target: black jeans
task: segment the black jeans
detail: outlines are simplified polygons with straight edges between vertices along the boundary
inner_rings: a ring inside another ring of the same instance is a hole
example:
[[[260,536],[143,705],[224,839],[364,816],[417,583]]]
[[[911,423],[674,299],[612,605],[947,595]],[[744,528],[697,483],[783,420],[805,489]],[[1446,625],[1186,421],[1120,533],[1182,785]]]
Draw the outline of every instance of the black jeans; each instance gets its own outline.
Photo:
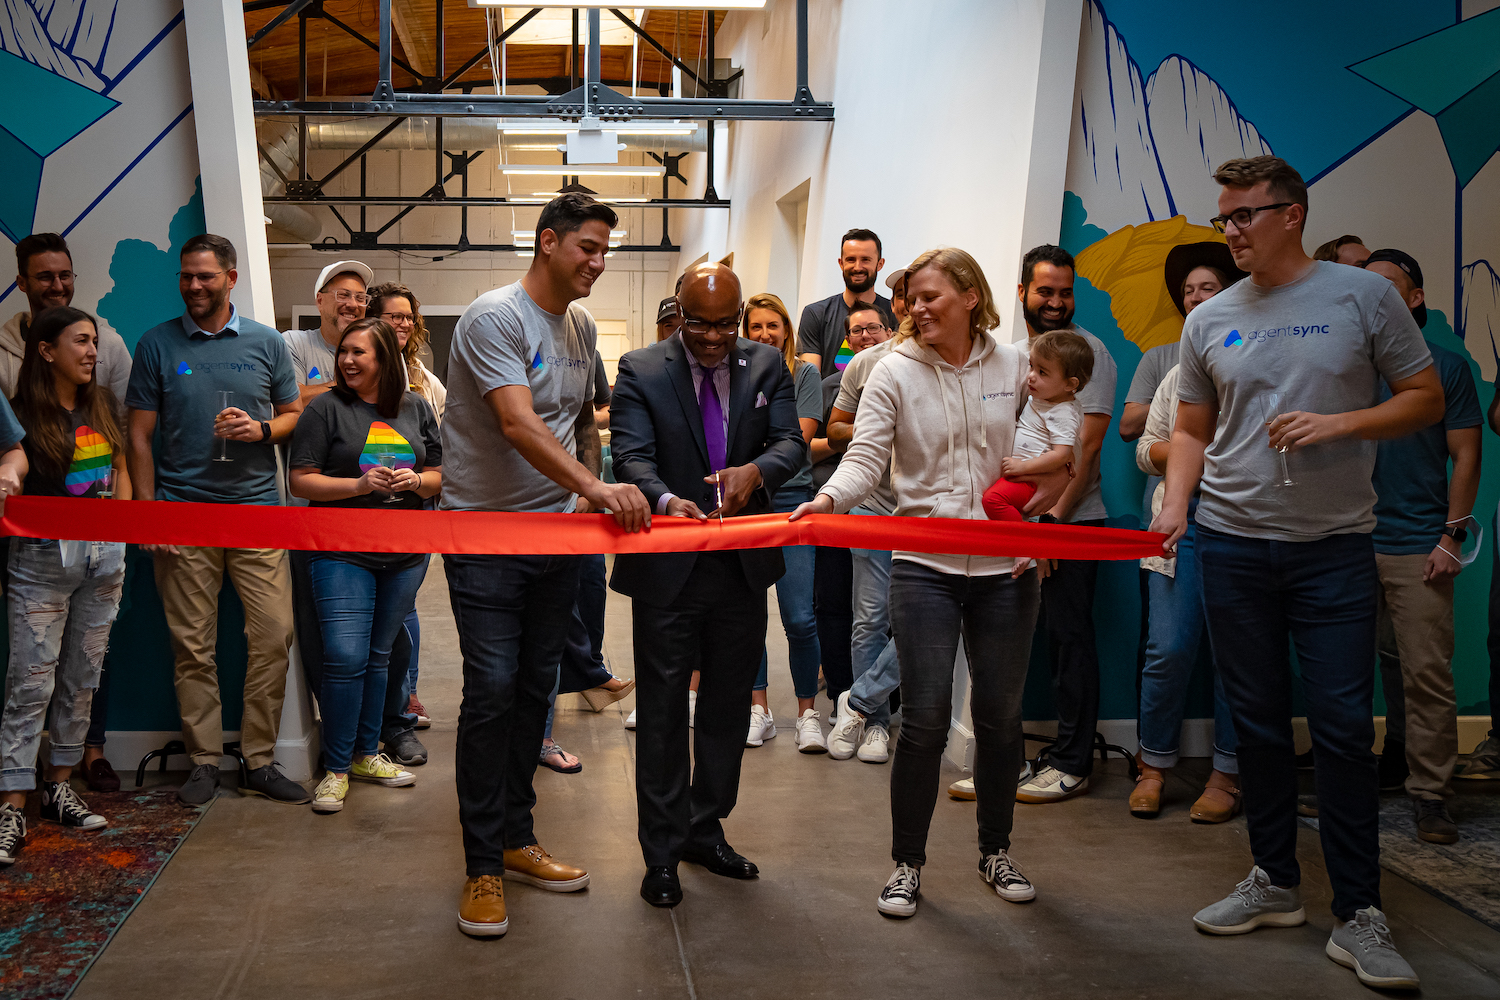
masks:
[[[605,555],[582,555],[578,594],[569,625],[567,639],[560,665],[560,693],[578,692],[601,686],[609,681],[612,675],[604,663],[602,652],[607,594]]]
[[[853,620],[853,572],[852,557],[848,549],[819,546],[816,550],[814,577],[814,608],[822,668],[828,698],[836,705],[840,694],[853,686],[852,648]]]
[[[1379,907],[1378,785],[1372,712],[1379,582],[1370,534],[1340,534],[1312,542],[1294,543],[1231,535],[1198,526],[1196,543],[1210,638],[1237,734],[1240,777],[1251,850],[1256,863],[1278,887],[1298,886],[1296,795],[1298,788],[1292,725],[1292,679],[1288,641],[1295,644],[1307,702],[1307,718],[1313,744],[1320,838],[1333,893],[1332,912],[1343,922],[1368,905]]]
[[[976,788],[980,854],[989,855],[1010,847],[1017,775],[1023,763],[1022,698],[1040,600],[1036,571],[1032,570],[1015,580],[1009,574],[975,577],[942,573],[899,558],[893,562],[890,590],[891,623],[901,669],[903,717],[891,773],[892,858],[918,867],[926,862],[925,846],[938,791],[941,762],[952,717],[953,674],[960,637],[964,643],[970,672],[972,722],[976,747],[973,776]]]
[[[741,763],[750,716],[750,692],[760,665],[768,618],[766,591],[749,586],[736,551],[701,553],[675,604],[664,609],[633,600],[633,633],[637,691],[636,774],[639,840],[646,865],[675,867],[687,846],[710,848],[725,841],[721,820],[729,815],[737,801]],[[689,761],[688,687],[693,670],[701,671]]]
[[[468,876],[499,875],[504,872],[503,851],[535,844],[531,814],[536,801],[533,782],[551,694],[578,587],[580,560],[579,556],[444,555],[444,563],[463,662],[463,696],[459,715],[455,761],[459,810]]]
[[[1085,777],[1091,774],[1099,707],[1099,666],[1093,618],[1098,562],[1090,560],[1061,560],[1041,586],[1042,613],[1048,637],[1055,707],[1058,719],[1057,738],[1047,752],[1048,762],[1070,776]],[[1105,526],[1105,519],[1071,522],[1080,526]]]
[[[1489,701],[1491,709],[1491,728],[1488,735],[1493,738],[1500,737],[1500,537],[1496,537],[1500,529],[1500,514],[1491,522],[1492,554],[1492,573],[1489,592],[1487,647],[1490,661],[1489,688]]]

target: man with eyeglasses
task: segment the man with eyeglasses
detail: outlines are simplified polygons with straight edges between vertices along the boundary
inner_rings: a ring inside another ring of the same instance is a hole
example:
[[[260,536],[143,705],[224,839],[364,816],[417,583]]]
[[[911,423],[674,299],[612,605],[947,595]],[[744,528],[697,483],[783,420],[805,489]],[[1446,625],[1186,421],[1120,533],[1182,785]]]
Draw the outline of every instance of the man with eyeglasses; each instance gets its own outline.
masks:
[[[373,271],[364,262],[352,261],[336,261],[322,269],[315,284],[315,301],[319,310],[320,324],[319,329],[285,331],[282,335],[291,354],[303,405],[334,386],[336,351],[343,332],[352,322],[364,318],[368,301],[367,291],[373,280]]]
[[[1165,534],[1167,554],[1184,533],[1192,493],[1201,486],[1195,542],[1210,638],[1237,734],[1241,785],[1254,868],[1228,897],[1199,911],[1193,923],[1208,934],[1242,934],[1261,926],[1294,926],[1305,922],[1297,858],[1297,775],[1293,737],[1289,639],[1297,649],[1313,744],[1322,846],[1337,923],[1324,951],[1371,987],[1417,989],[1417,976],[1395,948],[1380,905],[1379,810],[1372,712],[1379,578],[1373,540],[1377,441],[1401,438],[1443,419],[1443,386],[1421,333],[1396,285],[1376,273],[1308,258],[1302,242],[1308,209],[1307,188],[1298,172],[1278,157],[1229,160],[1214,173],[1221,187],[1214,227],[1224,233],[1236,265],[1251,275],[1193,309],[1185,324],[1180,352],[1180,404],[1168,455],[1164,504],[1152,527]]]
[[[678,861],[688,860],[726,878],[755,879],[759,869],[728,846],[722,824],[736,803],[742,758],[751,712],[751,688],[758,673],[767,626],[767,588],[786,572],[780,548],[617,555],[610,587],[632,599],[637,698],[636,778],[639,837],[647,870],[639,891],[651,906],[672,907],[682,900]],[[797,416],[793,381],[780,351],[738,336],[743,301],[738,277],[723,263],[705,263],[688,270],[678,299],[681,321],[678,336],[626,354],[619,362],[612,406],[612,452],[616,478],[639,487],[656,514],[705,520],[772,512],[772,494],[801,467],[805,448]],[[700,671],[691,760],[689,754],[688,686],[693,671]]]
[[[126,401],[128,466],[135,500],[264,505],[277,505],[275,443],[288,439],[302,410],[286,345],[277,331],[238,314],[229,297],[237,278],[235,249],[227,239],[207,233],[187,240],[181,251],[179,281],[185,312],[145,332],[138,343]],[[156,581],[174,653],[176,693],[192,772],[177,794],[182,803],[199,806],[216,796],[223,745],[222,702],[216,659],[219,595],[227,574],[244,607],[248,649],[240,743],[248,772],[238,791],[288,804],[309,803],[307,791],[277,770],[274,755],[283,705],[293,627],[291,580],[285,550],[144,545],[154,556]],[[222,394],[233,393],[226,407]]]
[[[0,330],[0,389],[8,400],[16,394],[20,366],[25,353],[25,336],[32,317],[49,308],[72,305],[76,276],[67,242],[56,233],[38,233],[23,238],[15,247],[18,268],[16,286],[27,298],[28,310],[16,313]],[[95,382],[110,389],[121,406],[131,373],[131,355],[121,336],[102,322],[98,322],[98,355],[95,371]]]
[[[890,300],[876,292],[876,281],[885,262],[880,238],[871,229],[855,228],[846,232],[841,240],[839,262],[845,288],[839,293],[804,307],[797,330],[797,349],[801,358],[819,366],[820,374],[825,378],[844,368],[855,353],[846,340],[848,312],[857,303],[875,304],[888,328],[895,329],[896,323]]]

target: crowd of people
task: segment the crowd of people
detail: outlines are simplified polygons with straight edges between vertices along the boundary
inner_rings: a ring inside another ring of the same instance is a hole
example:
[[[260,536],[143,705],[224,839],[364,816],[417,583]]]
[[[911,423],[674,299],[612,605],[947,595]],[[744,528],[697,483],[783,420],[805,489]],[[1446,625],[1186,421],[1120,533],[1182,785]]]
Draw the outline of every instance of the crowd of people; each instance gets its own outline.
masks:
[[[316,279],[319,328],[278,333],[235,310],[236,248],[218,235],[194,236],[181,250],[182,313],[145,332],[131,357],[119,336],[72,306],[72,258],[61,236],[38,233],[17,244],[18,283],[30,306],[0,332],[0,495],[499,512],[608,512],[626,532],[649,530],[652,517],[843,514],[1105,525],[1099,454],[1115,414],[1118,368],[1103,342],[1074,323],[1075,260],[1050,244],[1024,254],[1017,289],[1027,340],[998,343],[999,301],[975,258],[955,247],[930,250],[888,276],[878,235],[852,228],[840,243],[841,292],[805,307],[798,325],[774,293],[747,294],[726,263],[693,265],[657,311],[657,344],[624,355],[609,385],[584,300],[603,271],[616,212],[583,194],[565,194],[542,208],[533,263],[521,280],[478,297],[455,326],[443,382],[420,359],[427,335],[416,295],[355,260],[332,263]],[[1305,255],[1306,184],[1285,161],[1259,156],[1219,167],[1218,241],[1175,247],[1162,278],[1185,323],[1181,340],[1146,351],[1127,392],[1118,430],[1148,477],[1142,519],[1167,537],[1161,553],[1142,561],[1139,750],[1129,813],[1154,818],[1180,755],[1189,684],[1205,640],[1214,668],[1213,765],[1190,818],[1216,824],[1245,812],[1254,867],[1234,891],[1193,918],[1210,935],[1304,922],[1295,849],[1297,812],[1317,814],[1337,923],[1326,952],[1373,987],[1416,986],[1379,909],[1378,790],[1405,789],[1420,839],[1452,844],[1460,834],[1446,807],[1454,777],[1500,772],[1494,729],[1460,768],[1453,678],[1453,580],[1472,559],[1482,418],[1465,359],[1427,340],[1420,264],[1347,235]],[[981,879],[1005,901],[1037,897],[1013,851],[1015,803],[1055,803],[1089,791],[1099,710],[1099,663],[1093,624],[1098,562],[791,546],[782,548],[639,554],[600,556],[446,555],[443,560],[465,678],[455,761],[466,870],[457,923],[468,935],[501,936],[508,928],[503,879],[566,893],[588,885],[588,871],[552,857],[532,833],[537,766],[575,774],[584,764],[551,737],[557,694],[578,691],[596,711],[633,693],[642,898],[666,908],[681,902],[680,861],[740,880],[759,873],[726,839],[744,753],[778,735],[768,700],[767,590],[774,585],[788,648],[798,751],[891,766],[892,873],[875,901],[892,918],[916,914],[961,648],[970,674],[974,772],[948,791],[976,801]],[[343,809],[351,781],[409,786],[429,754],[420,741],[418,594],[429,555],[145,545],[171,637],[176,691],[191,769],[177,796],[192,806],[217,794],[224,746],[216,655],[219,596],[226,574],[244,606],[248,650],[238,791],[331,814]],[[123,544],[15,538],[6,583],[11,642],[0,743],[0,865],[19,860],[43,728],[51,735],[39,816],[81,831],[107,826],[70,783],[75,767],[93,790],[119,787],[103,751],[109,634],[126,588]],[[312,791],[283,775],[273,756],[294,640],[321,710],[323,773]],[[1020,710],[1034,633],[1047,642],[1058,736],[1034,761],[1026,760]],[[606,587],[632,599],[635,680],[613,676],[601,650]],[[1301,685],[1313,750],[1299,759],[1291,729],[1293,686]],[[1387,703],[1385,745],[1377,761],[1372,703],[1377,658]],[[1298,797],[1298,767],[1314,769],[1317,795]]]

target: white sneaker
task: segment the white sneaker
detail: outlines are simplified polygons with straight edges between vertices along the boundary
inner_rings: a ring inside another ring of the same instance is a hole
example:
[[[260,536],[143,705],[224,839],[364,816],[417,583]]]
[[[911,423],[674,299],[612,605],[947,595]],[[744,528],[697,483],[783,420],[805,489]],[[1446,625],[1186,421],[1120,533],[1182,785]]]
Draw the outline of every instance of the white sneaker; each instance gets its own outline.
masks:
[[[795,725],[794,744],[802,754],[818,754],[827,752],[827,746],[821,729],[820,714],[811,708],[801,714]]]
[[[839,696],[836,709],[836,716],[827,739],[827,751],[832,760],[845,760],[851,758],[862,744],[866,718],[849,704],[849,692],[845,691]]]
[[[324,777],[317,786],[311,805],[312,811],[322,813],[333,813],[343,810],[350,782],[347,775],[341,776],[326,772]]]
[[[972,778],[964,778],[955,781],[949,785],[948,792],[951,798],[962,801],[976,801],[977,796]]]
[[[920,869],[903,863],[898,865],[878,899],[877,908],[881,913],[896,917],[909,917],[915,914],[919,895]]]
[[[868,726],[863,742],[857,753],[858,759],[866,763],[879,764],[886,763],[889,759],[889,735],[884,727],[877,725]]]
[[[766,740],[776,737],[776,730],[773,718],[769,710],[758,705],[752,705],[752,711],[749,729],[746,741],[746,747],[761,747]]]
[[[688,717],[689,727],[694,729],[695,721],[695,715],[697,696],[697,692],[690,689],[688,693]]]
[[[1050,766],[1044,768],[1034,777],[1017,788],[1016,798],[1019,803],[1046,803],[1064,800],[1085,792],[1088,787],[1088,778],[1070,775]]]
[[[635,730],[637,723],[637,710],[632,710],[625,721],[624,728],[628,730]]]

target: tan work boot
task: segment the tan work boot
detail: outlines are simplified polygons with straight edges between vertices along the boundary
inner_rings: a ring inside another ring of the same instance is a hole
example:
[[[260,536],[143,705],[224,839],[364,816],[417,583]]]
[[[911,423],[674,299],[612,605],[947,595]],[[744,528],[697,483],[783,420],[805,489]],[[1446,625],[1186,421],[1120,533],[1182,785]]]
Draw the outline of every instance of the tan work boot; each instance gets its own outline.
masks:
[[[1146,764],[1138,753],[1136,757],[1136,763],[1139,769],[1136,784],[1129,798],[1129,808],[1132,815],[1141,818],[1154,818],[1159,814],[1164,783],[1164,772],[1159,768]]]
[[[505,850],[503,854],[504,866],[504,878],[523,882],[553,892],[570,892],[585,888],[589,881],[589,874],[581,869],[558,862],[536,843],[526,847]]]
[[[493,875],[483,875],[467,879],[459,907],[459,928],[466,934],[483,937],[504,935],[508,929],[508,922],[501,878]]]
[[[1211,772],[1204,791],[1191,808],[1190,819],[1198,823],[1222,823],[1236,816],[1241,810],[1242,798],[1236,775],[1230,775],[1215,769]]]

